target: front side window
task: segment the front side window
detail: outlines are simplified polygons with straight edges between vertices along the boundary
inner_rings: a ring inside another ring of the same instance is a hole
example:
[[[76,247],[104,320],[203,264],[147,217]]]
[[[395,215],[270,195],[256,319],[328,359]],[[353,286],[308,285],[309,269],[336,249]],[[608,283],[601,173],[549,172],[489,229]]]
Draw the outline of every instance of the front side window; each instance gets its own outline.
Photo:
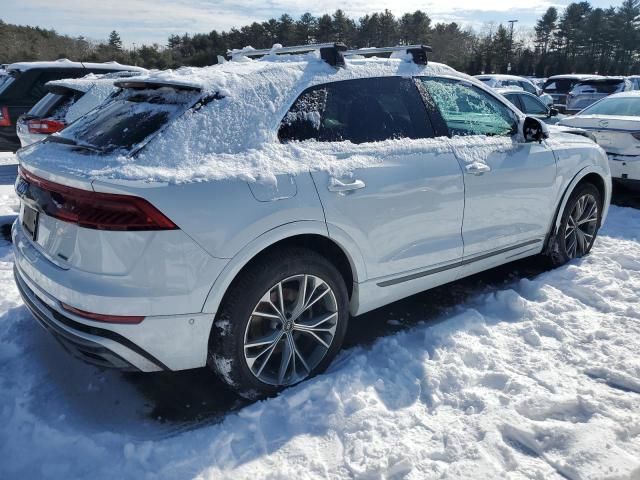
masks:
[[[280,142],[312,140],[327,142],[350,141],[357,144],[399,138],[425,138],[434,136],[421,96],[411,79],[396,77],[385,77],[334,82],[309,89],[298,98],[283,119],[278,132]]]
[[[547,107],[540,101],[538,99],[528,95],[520,95],[520,99],[522,103],[523,107],[523,112],[527,114],[536,115],[547,115]]]
[[[427,77],[422,77],[421,81],[436,104],[449,130],[451,135],[473,135],[508,136],[517,132],[517,116],[505,105],[497,99],[474,85],[461,80]]]

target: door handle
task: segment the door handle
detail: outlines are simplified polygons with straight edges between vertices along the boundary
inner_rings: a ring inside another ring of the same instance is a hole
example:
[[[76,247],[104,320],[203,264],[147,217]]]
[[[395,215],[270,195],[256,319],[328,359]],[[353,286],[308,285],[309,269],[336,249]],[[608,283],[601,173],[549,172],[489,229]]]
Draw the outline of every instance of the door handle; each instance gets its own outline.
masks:
[[[361,180],[357,179],[350,183],[345,183],[337,179],[332,177],[327,188],[329,191],[341,193],[360,189],[365,188],[366,184]]]
[[[478,162],[474,162],[472,163],[467,165],[466,168],[467,173],[469,173],[475,175],[481,175],[487,172],[491,171],[491,170],[490,166],[484,163]]]

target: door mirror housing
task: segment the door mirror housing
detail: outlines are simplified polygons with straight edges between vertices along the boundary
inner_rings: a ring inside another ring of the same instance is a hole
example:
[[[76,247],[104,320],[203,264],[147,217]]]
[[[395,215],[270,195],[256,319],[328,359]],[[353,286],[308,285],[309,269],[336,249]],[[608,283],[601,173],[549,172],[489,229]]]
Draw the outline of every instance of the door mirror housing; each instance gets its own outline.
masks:
[[[549,137],[549,130],[545,123],[536,118],[527,116],[520,123],[520,132],[526,143],[527,142],[535,142],[533,141],[541,142]]]

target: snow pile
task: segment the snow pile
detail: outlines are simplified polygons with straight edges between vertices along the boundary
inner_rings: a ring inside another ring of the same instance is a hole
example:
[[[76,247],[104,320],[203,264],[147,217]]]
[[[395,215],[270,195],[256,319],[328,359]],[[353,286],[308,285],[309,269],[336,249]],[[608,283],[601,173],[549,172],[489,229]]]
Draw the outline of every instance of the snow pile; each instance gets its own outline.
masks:
[[[421,324],[407,331],[381,339],[369,348],[359,347],[343,352],[327,373],[288,390],[276,398],[254,404],[228,416],[221,424],[205,426],[166,437],[166,426],[132,418],[114,424],[124,405],[114,402],[106,416],[94,412],[102,397],[112,397],[116,374],[105,377],[112,384],[94,381],[98,371],[67,357],[22,307],[11,277],[12,258],[7,247],[0,247],[0,424],[0,478],[252,478],[493,478],[588,479],[640,477],[640,287],[640,211],[613,207],[591,256],[529,280],[525,279],[477,297],[441,317],[436,325]],[[88,390],[84,397],[69,392]]]
[[[19,211],[19,200],[15,192],[14,185],[15,177],[17,170],[16,165],[17,161],[13,153],[5,152],[0,152],[0,217],[6,217],[16,215]]]
[[[311,86],[331,81],[394,75],[446,75],[481,83],[442,64],[430,63],[426,66],[418,65],[401,58],[347,59],[345,68],[335,68],[320,60],[315,52],[305,55],[292,55],[287,58],[268,56],[259,61],[244,59],[204,68],[184,67],[174,71],[155,72],[135,78],[152,82],[198,86],[205,95],[217,94],[225,97],[212,101],[197,111],[189,111],[171,123],[150,141],[144,149],[135,156],[72,154],[68,148],[43,145],[21,151],[20,156],[25,163],[44,168],[61,166],[74,174],[114,179],[162,181],[186,181],[235,177],[254,179],[259,178],[272,178],[279,173],[296,173],[308,169],[309,164],[324,169],[329,162],[338,169],[349,168],[338,157],[344,153],[339,146],[333,159],[321,158],[314,162],[309,156],[320,151],[329,154],[327,148],[312,148],[307,151],[298,146],[281,146],[276,137],[278,125],[293,102],[303,90]],[[346,141],[344,149],[354,148]]]

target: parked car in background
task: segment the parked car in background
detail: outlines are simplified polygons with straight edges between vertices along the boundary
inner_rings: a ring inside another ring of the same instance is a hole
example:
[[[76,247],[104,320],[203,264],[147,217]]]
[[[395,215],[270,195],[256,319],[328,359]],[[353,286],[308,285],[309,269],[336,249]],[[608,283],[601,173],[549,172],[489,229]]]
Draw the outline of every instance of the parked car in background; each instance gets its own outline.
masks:
[[[501,94],[517,108],[525,114],[539,119],[550,125],[557,124],[560,118],[558,110],[552,107],[545,105],[537,96],[523,90],[507,89],[496,89],[497,92]]]
[[[551,96],[553,100],[553,106],[559,110],[559,112],[564,113],[566,109],[567,96],[577,83],[590,79],[599,78],[603,78],[598,75],[576,74],[568,74],[566,75],[557,75],[549,77],[545,82],[543,86],[543,92]]]
[[[50,62],[26,62],[9,64],[0,76],[0,151],[14,151],[20,148],[20,142],[16,132],[16,122],[19,116],[25,113],[39,101],[47,92],[45,85],[48,81],[66,78],[75,78],[84,76],[90,73],[105,73],[124,70],[145,70],[134,66],[121,65],[115,62],[97,63],[75,62],[64,59]]]
[[[618,93],[608,96],[593,104],[574,116],[567,117],[561,120],[560,124],[572,127],[578,127],[590,131],[598,143],[607,153],[609,160],[612,178],[616,181],[640,190],[640,90]]]
[[[142,71],[123,71],[104,74],[90,74],[82,78],[57,80],[49,82],[45,85],[48,93],[25,114],[19,117],[17,124],[17,131],[22,147],[41,140],[51,134],[61,130],[73,121],[99,105],[118,89],[114,84],[115,80],[141,75]]]
[[[556,266],[589,253],[610,204],[611,182],[606,154],[595,143],[576,135],[553,133],[538,119],[526,116],[486,85],[449,67],[426,61],[426,46],[379,48],[374,53],[404,53],[397,58],[364,58],[368,50],[345,51],[343,44],[327,45],[231,52],[232,60],[213,67],[160,72],[116,83],[122,90],[60,132],[19,151],[20,176],[16,186],[22,210],[12,229],[16,283],[32,314],[81,359],[101,365],[149,372],[210,366],[230,388],[249,399],[269,395],[324,371],[340,349],[350,315],[358,315],[421,291],[528,256],[543,254]]]
[[[634,90],[634,83],[630,80],[624,77],[604,77],[602,78],[595,78],[582,81],[576,84],[568,94],[566,102],[566,113],[571,114],[576,113],[580,111],[599,100],[611,94],[626,91]]]
[[[537,96],[542,96],[542,102],[550,106],[551,106],[552,98],[544,94],[543,90],[528,79],[523,77],[511,75],[497,74],[484,74],[474,76],[491,88],[503,88],[516,87]]]

